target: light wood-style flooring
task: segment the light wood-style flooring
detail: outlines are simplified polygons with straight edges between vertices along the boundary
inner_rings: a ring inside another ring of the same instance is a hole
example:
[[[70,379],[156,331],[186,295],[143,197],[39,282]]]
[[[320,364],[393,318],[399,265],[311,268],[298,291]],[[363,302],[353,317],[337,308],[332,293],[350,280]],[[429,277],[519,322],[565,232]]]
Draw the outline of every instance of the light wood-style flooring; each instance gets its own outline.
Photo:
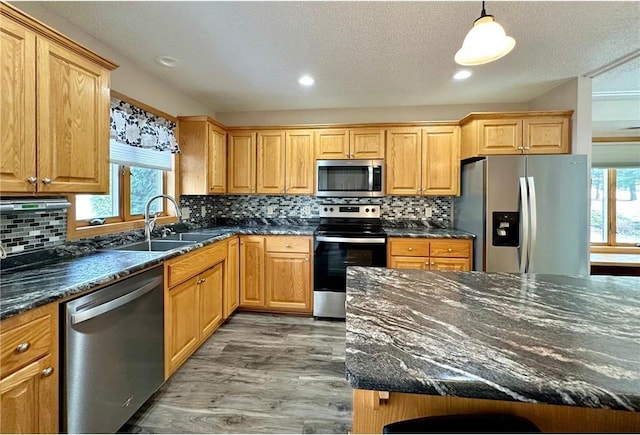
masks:
[[[345,323],[341,321],[328,321],[296,316],[244,313],[236,313],[189,359],[133,417],[121,430],[125,432],[150,433],[347,433],[351,427],[351,389],[344,376],[345,342]]]

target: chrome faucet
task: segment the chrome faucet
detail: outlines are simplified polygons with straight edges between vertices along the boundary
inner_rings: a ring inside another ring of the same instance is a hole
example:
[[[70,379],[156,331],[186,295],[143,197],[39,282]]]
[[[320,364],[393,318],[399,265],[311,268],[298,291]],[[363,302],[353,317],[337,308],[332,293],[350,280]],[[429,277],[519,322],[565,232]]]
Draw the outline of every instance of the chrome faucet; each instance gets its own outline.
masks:
[[[158,214],[154,214],[153,218],[150,220],[149,212],[150,206],[152,202],[156,199],[161,198],[165,198],[171,201],[175,208],[177,217],[182,217],[182,214],[178,205],[174,198],[169,195],[164,194],[160,194],[153,197],[149,199],[146,203],[145,207],[144,222],[145,224],[144,229],[145,237],[145,241],[150,242],[151,240],[151,234],[155,226]]]

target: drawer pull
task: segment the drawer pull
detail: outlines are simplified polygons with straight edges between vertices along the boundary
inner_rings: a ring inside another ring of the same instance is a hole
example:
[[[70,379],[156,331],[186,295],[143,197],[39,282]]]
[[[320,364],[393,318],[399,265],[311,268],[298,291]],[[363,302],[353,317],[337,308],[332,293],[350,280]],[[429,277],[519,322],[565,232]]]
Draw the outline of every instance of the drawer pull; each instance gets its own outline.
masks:
[[[453,248],[449,247],[448,250],[448,252],[452,252],[453,250]]]
[[[16,351],[19,353],[23,353],[27,351],[30,347],[30,343],[28,342],[22,342],[24,343],[20,343],[16,348]]]
[[[46,185],[48,185],[52,183],[52,180],[50,178],[46,177],[42,179],[42,183]]]
[[[409,247],[408,250],[409,251],[413,251],[414,248],[413,247]]]
[[[42,375],[45,377],[48,377],[52,375],[54,371],[53,367],[47,367],[42,371]]]
[[[293,246],[290,244],[286,244],[285,246],[286,248],[290,248]]]
[[[436,265],[436,263],[435,262],[431,262],[430,265]]]

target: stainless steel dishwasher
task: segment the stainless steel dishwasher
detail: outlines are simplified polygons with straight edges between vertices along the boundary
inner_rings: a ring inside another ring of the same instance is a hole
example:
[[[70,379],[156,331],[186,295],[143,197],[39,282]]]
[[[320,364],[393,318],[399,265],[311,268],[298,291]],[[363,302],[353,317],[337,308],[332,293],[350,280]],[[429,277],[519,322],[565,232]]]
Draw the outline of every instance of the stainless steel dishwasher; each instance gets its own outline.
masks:
[[[65,333],[63,338],[64,352],[63,394],[62,399],[63,431],[70,433],[115,433],[161,385],[164,379],[164,329],[163,270],[161,266],[148,270],[66,303]]]

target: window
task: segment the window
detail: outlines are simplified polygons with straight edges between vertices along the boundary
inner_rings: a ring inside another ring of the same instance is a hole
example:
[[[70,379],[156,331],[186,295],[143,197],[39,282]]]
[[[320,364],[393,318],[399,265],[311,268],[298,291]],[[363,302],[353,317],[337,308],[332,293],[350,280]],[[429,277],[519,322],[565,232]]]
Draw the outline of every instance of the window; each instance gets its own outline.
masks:
[[[591,194],[591,245],[598,246],[629,247],[640,246],[640,201],[638,197],[640,190],[640,168],[593,168],[591,174],[592,179]]]

